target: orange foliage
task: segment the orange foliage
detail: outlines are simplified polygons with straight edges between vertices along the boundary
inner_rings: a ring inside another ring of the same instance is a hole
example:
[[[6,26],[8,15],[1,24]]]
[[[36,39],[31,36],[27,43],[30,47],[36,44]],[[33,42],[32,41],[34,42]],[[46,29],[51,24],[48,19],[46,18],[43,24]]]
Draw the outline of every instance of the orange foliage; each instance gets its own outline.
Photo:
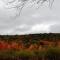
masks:
[[[27,48],[25,48],[23,43],[19,43],[15,42],[14,41],[9,43],[5,41],[0,41],[0,50],[12,49],[16,50],[20,50],[24,49],[30,51],[40,49],[38,50],[42,50],[44,47],[44,49],[48,47],[50,47],[54,45],[54,42],[50,41],[40,41],[40,45],[36,44],[32,44]],[[58,43],[57,46],[60,47],[60,41],[56,42]],[[42,42],[42,43],[41,44],[41,42]],[[42,47],[42,45],[43,45],[43,46]]]
[[[27,48],[28,51],[37,50],[38,48],[39,47],[35,44],[31,44],[29,48]]]

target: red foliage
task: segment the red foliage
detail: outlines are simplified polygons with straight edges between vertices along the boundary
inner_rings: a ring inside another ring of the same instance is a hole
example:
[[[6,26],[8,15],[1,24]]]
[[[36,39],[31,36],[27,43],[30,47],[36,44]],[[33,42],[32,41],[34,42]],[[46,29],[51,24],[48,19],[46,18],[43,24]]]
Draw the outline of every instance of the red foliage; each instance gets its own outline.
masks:
[[[18,43],[13,41],[12,43],[12,41],[9,43],[5,41],[0,41],[0,50],[11,50],[9,49],[20,50],[25,49],[24,44],[22,43]],[[42,46],[53,46],[54,44],[54,42],[44,41],[40,41],[40,45],[39,46],[35,44],[32,44],[29,46],[30,47],[25,50],[30,50],[28,51],[39,49],[39,50],[43,48]],[[58,44],[60,48],[60,43],[58,43]]]
[[[8,50],[12,49],[13,50],[19,50],[24,49],[24,45],[22,44],[23,43],[19,44],[15,42],[14,41],[9,43],[5,41],[0,41],[0,50]]]

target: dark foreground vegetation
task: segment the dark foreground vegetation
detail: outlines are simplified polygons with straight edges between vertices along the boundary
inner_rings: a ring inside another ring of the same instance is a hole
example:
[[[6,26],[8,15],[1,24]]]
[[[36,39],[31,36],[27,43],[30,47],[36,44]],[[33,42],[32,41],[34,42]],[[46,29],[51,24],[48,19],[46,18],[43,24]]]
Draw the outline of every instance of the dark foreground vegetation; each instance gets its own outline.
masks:
[[[25,51],[27,50],[17,51],[12,50],[4,51],[0,51],[0,60],[60,60],[60,48],[54,47],[56,48],[53,47],[48,48],[47,50],[43,50],[39,51],[41,50],[31,51]]]
[[[46,34],[47,33],[43,34],[37,34],[23,35],[0,35],[0,60],[60,60],[60,34],[58,33],[52,33]]]

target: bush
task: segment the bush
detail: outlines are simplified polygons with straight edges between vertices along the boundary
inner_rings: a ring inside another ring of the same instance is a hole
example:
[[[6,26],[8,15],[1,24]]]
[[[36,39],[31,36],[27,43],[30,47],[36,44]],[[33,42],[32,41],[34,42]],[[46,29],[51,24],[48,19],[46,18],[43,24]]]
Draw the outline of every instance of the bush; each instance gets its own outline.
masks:
[[[54,60],[52,59],[56,60],[60,60],[60,48],[56,47],[51,47],[46,50],[36,50],[30,51],[22,50],[18,51],[14,50],[9,50],[1,51],[0,49],[0,58],[4,58],[4,59],[8,58],[12,59],[15,58],[19,58],[17,57],[22,58],[20,57],[24,58],[28,58],[33,57],[38,58],[36,57],[40,58],[38,57],[46,59],[44,58],[47,58],[49,60]]]
[[[0,51],[0,58],[4,58],[4,59],[8,58],[12,58],[21,57],[29,57],[34,56],[34,53],[33,52],[23,51],[19,51],[9,50],[5,51],[7,50],[3,51]]]
[[[9,51],[11,50],[6,50],[4,51],[0,51],[0,58],[3,58],[1,57],[6,58],[15,58],[17,56],[14,50]]]
[[[56,47],[52,47],[48,49],[46,53],[46,58],[47,56],[48,60],[54,60],[52,59],[56,60],[60,60],[60,48]]]
[[[44,57],[46,55],[46,51],[42,50],[41,51],[37,50],[35,51],[34,52],[35,56],[42,57]]]
[[[23,57],[28,57],[35,56],[32,50],[31,52],[29,51],[25,51],[24,50],[16,52],[17,55]]]

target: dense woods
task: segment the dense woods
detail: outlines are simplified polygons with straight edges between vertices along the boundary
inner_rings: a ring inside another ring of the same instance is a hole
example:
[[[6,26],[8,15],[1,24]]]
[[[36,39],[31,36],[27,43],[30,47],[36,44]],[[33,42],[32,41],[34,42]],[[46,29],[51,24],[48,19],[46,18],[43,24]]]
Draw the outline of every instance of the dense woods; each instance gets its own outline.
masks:
[[[43,33],[39,34],[34,34],[22,35],[0,35],[0,40],[4,40],[8,41],[6,40],[11,41],[17,41],[15,40],[19,41],[22,40],[20,41],[25,40],[46,40],[50,41],[59,40],[60,38],[60,33]]]
[[[56,59],[60,60],[60,34],[58,33],[46,33],[42,34],[36,34],[22,35],[0,35],[0,59],[3,60],[9,59],[12,60],[21,60],[19,59],[24,60],[58,60]]]

